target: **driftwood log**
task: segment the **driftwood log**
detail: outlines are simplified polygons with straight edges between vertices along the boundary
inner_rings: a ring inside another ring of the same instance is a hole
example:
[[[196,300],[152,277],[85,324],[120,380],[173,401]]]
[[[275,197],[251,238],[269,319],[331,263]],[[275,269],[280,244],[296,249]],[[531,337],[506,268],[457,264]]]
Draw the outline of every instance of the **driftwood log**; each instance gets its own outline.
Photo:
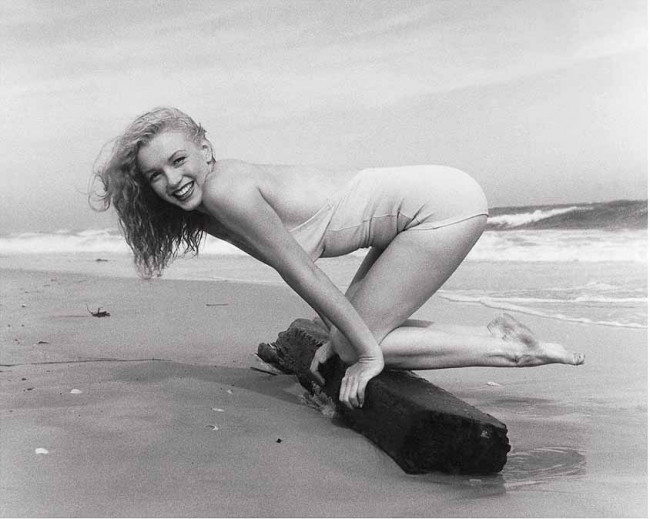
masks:
[[[411,474],[438,471],[456,474],[493,474],[502,470],[510,447],[505,424],[409,371],[386,370],[368,383],[364,408],[350,410],[338,402],[339,389],[346,367],[336,355],[320,368],[327,384],[321,390],[336,403],[337,411],[349,426],[372,441],[394,459],[404,471]],[[271,344],[261,343],[258,349],[258,357],[286,373],[295,374],[302,385],[312,393],[316,387],[308,371],[315,351],[328,338],[324,327],[305,319],[298,319]]]

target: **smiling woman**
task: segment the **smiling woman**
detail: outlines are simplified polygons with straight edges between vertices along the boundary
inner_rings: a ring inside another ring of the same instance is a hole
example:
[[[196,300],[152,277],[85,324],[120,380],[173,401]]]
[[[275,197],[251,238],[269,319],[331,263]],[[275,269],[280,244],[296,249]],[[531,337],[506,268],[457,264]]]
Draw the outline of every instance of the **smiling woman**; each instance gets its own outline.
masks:
[[[530,330],[511,317],[499,317],[483,328],[449,331],[431,323],[409,319],[450,277],[480,237],[487,221],[487,202],[480,186],[467,174],[451,167],[430,165],[345,171],[330,171],[303,167],[251,164],[236,160],[216,160],[203,128],[185,114],[173,108],[158,108],[137,118],[115,144],[109,161],[95,172],[104,185],[104,208],[114,203],[127,241],[133,250],[137,264],[146,275],[161,271],[182,247],[196,253],[204,232],[229,242],[275,269],[285,281],[319,314],[330,338],[316,353],[310,369],[315,381],[324,382],[318,368],[336,353],[349,366],[341,383],[340,400],[349,407],[363,407],[366,384],[387,366],[398,369],[434,369],[471,366],[534,366],[551,363],[582,364],[584,357],[567,351],[562,345],[538,342]],[[342,293],[314,262],[321,257],[343,255],[362,248],[371,248],[346,292]]]
[[[135,264],[142,275],[149,277],[160,274],[179,251],[197,253],[204,233],[205,217],[202,213],[193,211],[201,200],[200,193],[195,192],[199,177],[204,182],[210,162],[214,163],[211,146],[205,138],[205,130],[191,118],[178,109],[161,107],[144,114],[135,120],[120,137],[115,140],[108,161],[97,165],[94,175],[104,189],[91,191],[91,207],[105,211],[112,203],[118,213],[120,226],[127,242],[133,251]],[[97,198],[100,203],[98,208],[94,202]]]
[[[149,142],[141,147],[137,156],[137,165],[142,174],[149,182],[153,190],[161,199],[178,206],[187,211],[195,210],[200,206],[202,199],[202,187],[210,170],[210,166],[212,162],[212,150],[208,142],[204,139],[199,143],[194,142],[188,138],[184,132],[171,130],[157,135]]]

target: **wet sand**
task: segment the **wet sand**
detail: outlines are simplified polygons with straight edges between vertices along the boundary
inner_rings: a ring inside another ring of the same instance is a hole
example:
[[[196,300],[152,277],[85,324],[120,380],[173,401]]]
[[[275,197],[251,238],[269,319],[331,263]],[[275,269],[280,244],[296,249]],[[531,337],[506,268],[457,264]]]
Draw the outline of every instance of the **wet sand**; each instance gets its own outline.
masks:
[[[69,273],[1,270],[0,357],[1,407],[0,452],[1,516],[35,516],[534,516],[647,516],[647,331],[570,323],[525,316],[521,319],[546,340],[563,342],[588,355],[584,367],[550,366],[527,369],[470,368],[423,373],[430,380],[506,423],[513,448],[503,474],[490,477],[464,477],[436,474],[409,476],[367,440],[302,402],[303,390],[290,375],[272,376],[250,368],[265,368],[253,355],[260,341],[271,341],[296,318],[314,313],[287,287],[226,282],[121,279]],[[435,297],[415,316],[445,323],[486,324],[496,313],[483,307],[449,303]],[[86,307],[110,311],[110,318],[91,317]]]

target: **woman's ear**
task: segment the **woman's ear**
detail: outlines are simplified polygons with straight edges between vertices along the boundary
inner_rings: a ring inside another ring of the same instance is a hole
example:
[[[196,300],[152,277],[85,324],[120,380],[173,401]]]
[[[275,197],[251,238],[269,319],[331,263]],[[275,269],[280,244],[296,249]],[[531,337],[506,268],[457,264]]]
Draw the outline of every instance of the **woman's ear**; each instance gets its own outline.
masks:
[[[205,139],[204,139],[201,144],[201,151],[206,162],[210,163],[214,161],[214,155],[211,143]]]

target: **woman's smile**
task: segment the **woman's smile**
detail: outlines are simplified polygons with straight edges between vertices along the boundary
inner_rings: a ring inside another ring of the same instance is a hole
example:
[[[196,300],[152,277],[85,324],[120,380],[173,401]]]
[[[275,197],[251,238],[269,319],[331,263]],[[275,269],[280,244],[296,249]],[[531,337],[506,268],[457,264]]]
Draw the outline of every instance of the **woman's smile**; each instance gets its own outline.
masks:
[[[176,197],[180,201],[184,201],[188,199],[192,194],[194,190],[194,185],[195,185],[194,181],[190,181],[180,188],[172,192],[172,196]]]

